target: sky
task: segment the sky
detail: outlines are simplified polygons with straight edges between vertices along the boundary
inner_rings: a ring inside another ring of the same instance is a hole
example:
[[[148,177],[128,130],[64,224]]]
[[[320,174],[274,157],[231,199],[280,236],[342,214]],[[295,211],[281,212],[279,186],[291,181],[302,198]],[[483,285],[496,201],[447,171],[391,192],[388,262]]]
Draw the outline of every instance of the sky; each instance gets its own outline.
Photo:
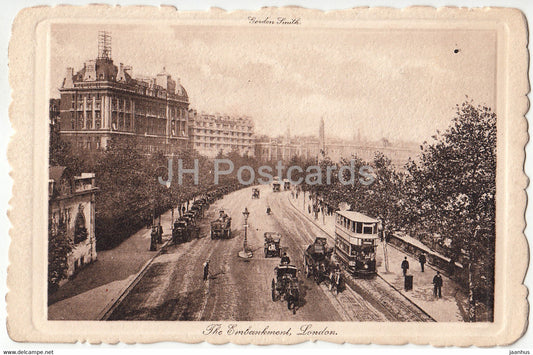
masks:
[[[133,75],[155,75],[164,68],[174,78],[178,78],[189,94],[191,107],[201,112],[249,116],[254,120],[256,134],[283,135],[290,128],[291,135],[318,135],[319,121],[324,118],[327,136],[351,139],[358,134],[372,140],[383,138],[421,143],[439,131],[446,130],[455,114],[455,105],[465,101],[466,95],[476,103],[496,107],[496,33],[490,31],[408,30],[323,29],[294,26],[227,26],[223,27],[179,25],[107,25],[53,24],[50,37],[50,96],[57,97],[68,66],[80,71],[85,61],[96,58],[98,51],[98,30],[109,30],[112,36],[112,57],[116,65],[122,63],[133,67]]]

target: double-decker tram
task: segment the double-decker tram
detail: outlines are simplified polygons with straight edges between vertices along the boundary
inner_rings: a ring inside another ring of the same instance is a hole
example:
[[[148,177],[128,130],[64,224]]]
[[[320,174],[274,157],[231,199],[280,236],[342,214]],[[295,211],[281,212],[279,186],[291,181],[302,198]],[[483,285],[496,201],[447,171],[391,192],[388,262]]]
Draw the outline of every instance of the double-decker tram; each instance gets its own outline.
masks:
[[[343,264],[348,271],[357,276],[372,276],[376,274],[376,250],[378,238],[378,220],[354,211],[337,211],[335,223],[335,251],[336,259]]]

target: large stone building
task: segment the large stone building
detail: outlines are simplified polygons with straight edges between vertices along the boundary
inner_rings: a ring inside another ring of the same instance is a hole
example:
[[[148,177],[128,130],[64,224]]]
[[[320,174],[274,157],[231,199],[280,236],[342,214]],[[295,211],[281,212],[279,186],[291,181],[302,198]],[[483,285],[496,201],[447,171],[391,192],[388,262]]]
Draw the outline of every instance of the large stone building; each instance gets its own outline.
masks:
[[[191,147],[201,154],[212,158],[217,156],[220,152],[225,153],[235,151],[244,156],[254,156],[255,152],[254,122],[248,117],[237,116],[237,117],[227,115],[198,113],[192,109],[189,114],[189,134]]]
[[[367,162],[372,162],[377,152],[383,153],[386,157],[390,159],[392,164],[399,169],[403,168],[410,158],[415,159],[419,151],[419,146],[415,144],[405,143],[391,143],[385,139],[373,142],[362,141],[358,142],[342,140],[337,139],[337,140],[332,139],[331,141],[326,142],[326,155],[333,161],[339,161],[342,159],[349,159],[354,155]]]
[[[255,154],[258,159],[265,162],[271,162],[282,161],[286,162],[295,157],[301,158],[305,160],[315,160],[319,157],[320,149],[319,140],[313,137],[283,137],[273,138],[264,136],[258,139],[255,148]]]
[[[96,251],[95,222],[95,195],[98,189],[95,185],[95,175],[91,173],[84,173],[79,176],[70,176],[65,167],[57,166],[53,166],[49,168],[49,232],[51,236],[56,236],[60,228],[65,228],[66,236],[70,238],[73,244],[73,251],[67,256],[68,270],[68,276],[72,275],[80,268],[84,265],[96,260],[97,256]]]
[[[80,71],[75,72],[73,68],[68,68],[60,92],[60,131],[62,137],[76,147],[90,150],[106,148],[111,140],[134,140],[141,151],[148,153],[159,151],[168,154],[177,152],[188,145],[188,116],[189,100],[186,90],[164,70],[155,77],[133,77],[132,68],[121,63],[116,67],[111,57],[111,39],[107,33],[100,32],[98,56],[95,60],[88,60]]]
[[[403,168],[409,158],[416,158],[419,151],[419,146],[411,143],[390,143],[387,139],[382,139],[378,141],[367,141],[360,138],[352,140],[348,140],[331,138],[326,138],[324,121],[321,119],[318,138],[314,137],[291,137],[289,133],[283,137],[271,138],[266,136],[258,137],[255,147],[256,156],[259,160],[267,162],[274,162],[280,160],[286,162],[295,157],[318,162],[326,157],[330,158],[334,162],[339,162],[343,159],[351,159],[354,155],[367,162],[372,162],[377,152],[381,152],[390,159],[393,165],[397,168]]]

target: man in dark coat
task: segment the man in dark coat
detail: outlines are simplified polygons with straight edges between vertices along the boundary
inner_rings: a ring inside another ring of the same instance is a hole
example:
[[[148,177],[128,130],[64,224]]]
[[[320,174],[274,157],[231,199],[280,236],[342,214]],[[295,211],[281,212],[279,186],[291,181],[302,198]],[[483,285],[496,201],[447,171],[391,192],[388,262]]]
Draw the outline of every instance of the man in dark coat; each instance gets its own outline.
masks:
[[[208,258],[205,263],[203,265],[203,279],[205,282],[208,278],[209,274],[209,264],[210,260]]]
[[[443,283],[443,281],[442,276],[441,276],[439,271],[436,272],[438,273],[434,276],[433,280],[434,290],[434,296],[437,297],[437,295],[440,299],[442,296],[441,290]]]
[[[424,265],[426,262],[426,257],[424,253],[421,253],[419,256],[419,261],[421,269],[421,272],[424,272]]]
[[[404,259],[401,264],[401,267],[403,271],[403,276],[406,276],[407,272],[407,271],[409,268],[409,263],[406,256],[405,258],[404,256]]]

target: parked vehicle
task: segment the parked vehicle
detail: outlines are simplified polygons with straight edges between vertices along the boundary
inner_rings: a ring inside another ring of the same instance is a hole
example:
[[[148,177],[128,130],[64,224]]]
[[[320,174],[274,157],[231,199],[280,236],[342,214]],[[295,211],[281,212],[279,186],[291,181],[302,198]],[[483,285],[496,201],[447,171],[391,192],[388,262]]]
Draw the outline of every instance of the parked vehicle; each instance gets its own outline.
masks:
[[[281,245],[280,247],[281,234],[276,232],[265,232],[264,235],[264,254],[265,258],[272,257],[281,257]]]
[[[187,227],[187,223],[183,220],[176,220],[174,223],[172,231],[172,240],[173,244],[177,244],[182,243],[189,241],[189,237]]]
[[[186,225],[186,241],[189,241],[195,238],[199,238],[200,234],[200,229],[196,224],[194,217],[189,213],[185,213],[182,217],[179,218],[179,220],[184,221]]]
[[[272,301],[276,302],[279,299],[286,301],[288,309],[293,311],[294,315],[300,303],[300,298],[299,281],[297,275],[298,271],[295,265],[279,265],[274,270],[274,277],[272,280],[271,288],[272,294]]]

